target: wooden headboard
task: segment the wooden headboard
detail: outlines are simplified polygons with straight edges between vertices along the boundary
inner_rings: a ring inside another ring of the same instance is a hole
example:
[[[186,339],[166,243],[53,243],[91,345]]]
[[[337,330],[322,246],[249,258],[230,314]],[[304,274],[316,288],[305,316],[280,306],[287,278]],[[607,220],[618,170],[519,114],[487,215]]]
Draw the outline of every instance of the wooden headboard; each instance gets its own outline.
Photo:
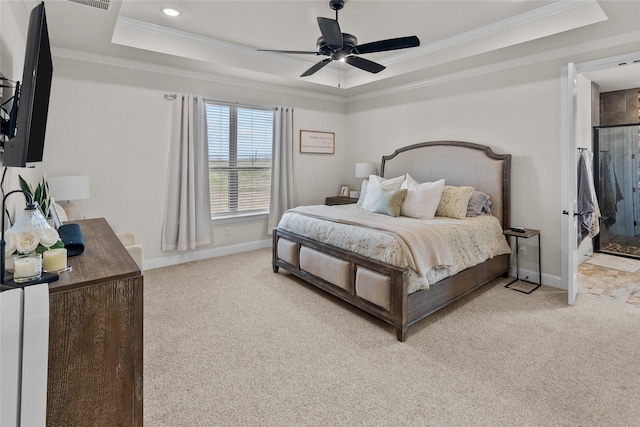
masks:
[[[490,194],[492,214],[498,218],[504,229],[510,226],[510,172],[511,154],[495,154],[490,147],[474,143],[454,141],[434,141],[419,143],[398,149],[391,155],[383,156],[380,171],[380,175],[386,178],[391,178],[408,173],[418,182],[431,182],[445,178],[445,185],[462,186],[472,186],[477,190]]]

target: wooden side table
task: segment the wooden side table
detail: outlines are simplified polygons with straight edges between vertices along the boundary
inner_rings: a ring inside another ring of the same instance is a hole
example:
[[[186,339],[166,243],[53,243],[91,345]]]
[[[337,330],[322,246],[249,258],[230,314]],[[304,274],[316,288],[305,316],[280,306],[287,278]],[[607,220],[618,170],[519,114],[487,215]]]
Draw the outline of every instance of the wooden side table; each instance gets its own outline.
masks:
[[[507,284],[505,287],[523,293],[530,294],[541,286],[542,279],[541,270],[541,251],[540,230],[530,229],[525,228],[523,233],[509,229],[504,230],[503,234],[508,237],[512,236],[516,238],[515,250],[516,256],[516,278]],[[527,281],[527,277],[524,279],[520,279],[519,272],[519,238],[527,238],[538,236],[538,265],[539,279],[538,283]],[[514,288],[509,288],[512,284],[519,281],[537,285],[529,291],[525,291]]]
[[[353,204],[358,202],[358,198],[354,198],[342,196],[335,196],[331,197],[327,197],[325,201],[325,204],[330,206],[335,205],[340,205]]]

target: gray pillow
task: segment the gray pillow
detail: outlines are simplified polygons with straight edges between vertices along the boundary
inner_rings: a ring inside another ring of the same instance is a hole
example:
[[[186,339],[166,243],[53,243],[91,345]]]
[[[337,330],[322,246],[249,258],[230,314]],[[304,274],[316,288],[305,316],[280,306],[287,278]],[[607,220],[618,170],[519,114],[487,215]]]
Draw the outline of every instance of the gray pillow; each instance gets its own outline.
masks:
[[[379,213],[395,217],[399,217],[402,204],[407,193],[407,189],[393,190],[388,190],[382,189],[380,196],[373,211],[375,213]]]
[[[467,206],[466,217],[473,217],[478,216],[484,214],[490,214],[490,207],[491,203],[490,200],[490,196],[483,192],[478,191],[474,190],[472,193]]]

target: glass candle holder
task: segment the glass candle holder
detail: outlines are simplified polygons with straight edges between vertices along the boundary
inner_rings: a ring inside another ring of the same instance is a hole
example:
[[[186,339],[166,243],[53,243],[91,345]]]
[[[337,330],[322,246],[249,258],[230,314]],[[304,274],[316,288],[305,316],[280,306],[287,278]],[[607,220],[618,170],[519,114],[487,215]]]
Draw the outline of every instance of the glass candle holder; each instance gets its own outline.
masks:
[[[42,272],[42,256],[38,253],[33,254],[19,255],[14,257],[13,262],[13,271],[14,269],[13,278],[14,282],[19,283],[29,282],[30,281],[40,279]]]
[[[67,269],[67,250],[63,248],[55,248],[43,252],[42,257],[42,264],[44,272],[59,273]]]

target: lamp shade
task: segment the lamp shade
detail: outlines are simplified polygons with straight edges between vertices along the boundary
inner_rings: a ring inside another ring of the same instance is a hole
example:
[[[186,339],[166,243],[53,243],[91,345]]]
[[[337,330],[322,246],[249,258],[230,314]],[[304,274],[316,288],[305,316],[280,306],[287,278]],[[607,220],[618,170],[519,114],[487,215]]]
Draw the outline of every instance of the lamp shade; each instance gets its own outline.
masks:
[[[355,163],[355,177],[362,178],[367,178],[371,175],[377,175],[377,169],[375,163]]]
[[[51,195],[55,200],[68,200],[66,201],[75,200],[87,199],[90,197],[89,184],[89,176],[64,176],[60,177],[47,178]]]

